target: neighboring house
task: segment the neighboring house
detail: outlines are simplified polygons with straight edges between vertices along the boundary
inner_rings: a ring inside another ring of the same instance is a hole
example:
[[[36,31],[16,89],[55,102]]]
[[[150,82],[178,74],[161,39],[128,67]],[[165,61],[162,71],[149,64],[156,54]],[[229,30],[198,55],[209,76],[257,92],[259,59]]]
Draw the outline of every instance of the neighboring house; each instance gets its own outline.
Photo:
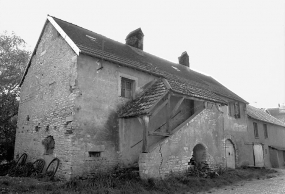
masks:
[[[266,109],[272,116],[280,120],[284,123],[285,123],[285,105],[284,103],[280,105],[280,103],[278,107],[279,108],[270,108]]]
[[[247,116],[245,111],[247,102],[229,90],[211,77],[190,70],[189,57],[185,51],[179,58],[179,64],[167,61],[143,51],[143,33],[140,28],[127,35],[126,45],[57,18],[49,16],[48,17],[21,82],[21,97],[15,148],[15,156],[27,151],[30,160],[44,158],[47,162],[56,156],[61,161],[58,173],[58,177],[69,178],[83,175],[100,170],[108,170],[118,165],[126,166],[138,163],[141,177],[163,177],[171,172],[187,170],[191,157],[198,162],[206,162],[211,166],[222,165],[232,168],[249,163],[248,159],[252,153],[248,151],[247,138]]]
[[[249,136],[250,141],[247,143],[251,145],[252,158],[254,166],[263,167],[270,167],[279,168],[284,167],[285,157],[285,140],[284,142],[285,134],[285,124],[279,120],[269,114],[263,109],[259,109],[249,105],[247,105],[248,122],[248,126]]]

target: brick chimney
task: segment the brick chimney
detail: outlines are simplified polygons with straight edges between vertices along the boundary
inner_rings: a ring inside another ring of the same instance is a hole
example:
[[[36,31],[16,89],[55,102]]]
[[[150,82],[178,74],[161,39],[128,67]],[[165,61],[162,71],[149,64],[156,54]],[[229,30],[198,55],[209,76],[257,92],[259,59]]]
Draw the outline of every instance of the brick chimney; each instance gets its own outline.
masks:
[[[142,28],[139,28],[129,33],[126,38],[126,44],[133,47],[143,50],[143,41],[144,35],[141,29]]]
[[[186,51],[182,53],[180,57],[178,57],[179,63],[180,64],[186,66],[190,68],[189,57]]]

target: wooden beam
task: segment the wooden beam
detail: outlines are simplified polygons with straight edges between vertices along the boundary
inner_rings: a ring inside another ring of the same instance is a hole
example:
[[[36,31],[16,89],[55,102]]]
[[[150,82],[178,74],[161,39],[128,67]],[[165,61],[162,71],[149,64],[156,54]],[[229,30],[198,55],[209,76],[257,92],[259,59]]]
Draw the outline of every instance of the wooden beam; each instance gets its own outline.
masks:
[[[184,97],[186,99],[200,101],[206,101],[203,99],[201,99],[193,97],[189,97],[185,95],[173,93],[172,96],[180,97]]]
[[[165,79],[162,79],[167,89],[171,89],[171,87],[168,81],[164,78]]]
[[[148,149],[148,130],[149,120],[149,116],[143,116],[139,119],[141,119],[143,126],[143,140],[142,151],[143,153],[147,153]]]
[[[149,132],[149,135],[156,136],[166,136],[167,137],[171,135],[172,134],[160,132]]]
[[[185,97],[182,97],[177,103],[172,111],[171,116],[171,118],[174,116],[182,103],[184,101]]]
[[[166,114],[167,112],[166,117],[166,123],[167,121],[166,126],[166,132],[169,133],[170,131],[170,125],[171,113],[171,109],[170,111],[171,107],[170,100],[171,95],[169,94],[168,93],[167,102],[167,110]]]
[[[151,112],[151,116],[155,116],[163,107],[164,109],[164,107],[168,102],[166,99],[160,106],[155,109],[154,110],[152,114]]]

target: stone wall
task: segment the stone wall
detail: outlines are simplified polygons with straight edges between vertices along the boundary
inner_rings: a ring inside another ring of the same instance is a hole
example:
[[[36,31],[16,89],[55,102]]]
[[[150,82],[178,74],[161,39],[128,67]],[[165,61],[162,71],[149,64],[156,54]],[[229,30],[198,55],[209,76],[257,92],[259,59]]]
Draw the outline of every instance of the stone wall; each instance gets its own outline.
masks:
[[[21,94],[18,118],[18,126],[16,134],[15,153],[16,158],[24,152],[28,154],[28,161],[35,161],[36,159],[43,158],[47,164],[55,157],[60,158],[60,165],[57,173],[58,177],[67,178],[71,177],[71,158],[72,150],[70,149],[71,143],[71,139],[68,135],[68,131],[72,126],[70,119],[74,114],[74,100],[78,94],[74,87],[76,76],[76,68],[77,56],[51,24],[48,21],[45,26],[37,48],[35,53],[32,57],[30,66],[21,87]],[[47,136],[52,136],[55,142],[54,149],[51,154],[47,154],[42,142]]]
[[[245,141],[247,134],[246,127],[244,132],[241,130],[245,127],[240,123],[245,123],[246,126],[246,122],[242,117],[239,125],[235,122],[236,128],[224,129],[229,127],[224,120],[227,119],[227,108],[222,109],[226,112],[222,112],[221,109],[212,104],[208,104],[202,112],[195,114],[179,126],[178,126],[173,135],[165,139],[147,153],[141,153],[139,158],[140,176],[143,178],[163,178],[172,172],[181,172],[187,170],[189,161],[193,154],[193,150],[196,145],[200,144],[206,149],[206,162],[212,167],[219,165],[225,166],[225,140],[230,139],[234,144],[236,151],[236,166],[241,165],[248,153],[244,153],[246,145],[241,143]],[[241,157],[240,155],[245,155],[245,157]]]
[[[126,165],[129,165],[138,162],[140,153],[142,152],[142,139],[143,129],[142,125],[136,117],[127,118],[121,119],[120,133],[121,143],[121,149],[120,153],[122,162]],[[191,107],[190,100],[185,99],[178,109],[177,112],[170,121],[170,131],[176,128],[180,124],[186,120],[191,116],[191,109],[194,109],[194,107]],[[163,107],[155,116],[151,116],[150,118],[148,130],[150,132],[159,132],[166,133],[166,128],[167,106]],[[149,135],[148,138],[148,148],[150,148],[158,142],[165,138],[164,136],[159,136]],[[171,101],[170,106],[170,110],[173,110],[177,103],[180,99],[177,97],[171,97],[170,100]],[[195,100],[195,105],[199,106],[199,104],[202,105],[204,104]],[[162,98],[161,102],[156,105],[156,108],[160,106],[164,101]]]
[[[250,147],[251,153],[252,153],[250,157],[253,162],[253,144],[262,144],[264,153],[264,159],[265,167],[272,167],[271,160],[270,162],[270,157],[269,146],[273,146],[281,148],[280,149],[285,148],[285,144],[284,140],[285,134],[285,127],[275,125],[258,120],[257,120],[250,117],[248,119],[248,133],[249,138],[248,143]],[[279,163],[278,167],[284,167],[283,153],[280,154],[278,154]],[[258,131],[258,138],[255,137],[254,132],[253,122],[257,123]],[[263,125],[266,124],[267,128],[268,138],[265,138],[264,130]]]
[[[97,172],[95,171],[107,170],[111,169],[120,163],[120,155],[119,122],[117,113],[121,106],[130,100],[120,96],[120,77],[125,76],[133,78],[136,82],[135,90],[138,94],[145,85],[155,79],[153,76],[133,69],[124,67],[113,63],[85,55],[80,55],[78,59],[78,77],[77,81],[79,90],[81,91],[81,95],[75,100],[75,108],[77,111],[72,121],[77,124],[69,136],[72,138],[72,172],[73,176]],[[90,155],[90,152],[97,152],[97,155]],[[102,64],[102,68],[98,72],[97,70]]]

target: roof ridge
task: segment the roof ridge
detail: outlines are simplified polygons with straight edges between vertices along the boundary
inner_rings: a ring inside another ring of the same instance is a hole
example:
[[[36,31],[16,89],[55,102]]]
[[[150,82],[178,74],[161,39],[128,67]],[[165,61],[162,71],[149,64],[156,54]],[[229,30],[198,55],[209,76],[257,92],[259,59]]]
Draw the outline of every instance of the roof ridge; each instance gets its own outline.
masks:
[[[73,23],[63,20],[54,16],[48,15],[51,17],[66,23],[69,24],[73,25],[80,28],[88,31],[98,35],[104,37],[113,41],[114,41],[118,42],[119,41],[114,40],[103,35],[95,32],[83,27]],[[118,43],[120,43],[123,44],[120,42]]]

